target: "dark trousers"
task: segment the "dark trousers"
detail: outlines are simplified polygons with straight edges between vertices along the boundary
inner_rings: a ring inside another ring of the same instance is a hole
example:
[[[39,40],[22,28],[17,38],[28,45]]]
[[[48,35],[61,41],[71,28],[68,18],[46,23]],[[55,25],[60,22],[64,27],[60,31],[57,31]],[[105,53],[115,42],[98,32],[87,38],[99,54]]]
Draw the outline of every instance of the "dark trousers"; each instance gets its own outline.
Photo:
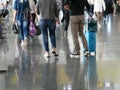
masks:
[[[69,30],[68,29],[70,17],[69,14],[69,10],[63,10],[63,15],[62,22],[65,21],[65,31]]]

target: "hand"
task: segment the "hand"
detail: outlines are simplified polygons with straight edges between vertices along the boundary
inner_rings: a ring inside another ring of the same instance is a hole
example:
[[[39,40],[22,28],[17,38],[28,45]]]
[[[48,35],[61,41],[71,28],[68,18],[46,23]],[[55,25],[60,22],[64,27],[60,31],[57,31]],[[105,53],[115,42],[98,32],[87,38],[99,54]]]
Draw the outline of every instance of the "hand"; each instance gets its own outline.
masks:
[[[56,20],[56,24],[59,24],[60,22],[58,18],[54,19]]]

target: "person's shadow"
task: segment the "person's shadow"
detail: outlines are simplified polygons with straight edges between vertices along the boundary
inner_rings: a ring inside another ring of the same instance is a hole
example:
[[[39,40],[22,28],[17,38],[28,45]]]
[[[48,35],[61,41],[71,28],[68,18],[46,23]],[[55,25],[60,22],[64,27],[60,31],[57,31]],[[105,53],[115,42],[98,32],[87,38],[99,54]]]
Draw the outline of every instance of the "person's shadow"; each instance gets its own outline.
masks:
[[[27,90],[31,90],[32,89],[31,85],[32,87],[32,81],[31,66],[30,57],[29,53],[29,49],[27,47],[21,48],[19,45],[18,47],[19,53],[18,57],[15,58],[15,64],[14,62],[16,76],[18,84],[18,86],[19,90],[25,90],[23,89]]]
[[[47,62],[43,64],[42,63],[41,69],[42,73],[42,77],[41,86],[43,90],[58,90],[57,79],[57,59],[55,58],[53,63],[49,62],[49,59],[48,61],[48,62]]]
[[[96,63],[96,56],[90,56],[89,59],[88,67],[87,74],[88,81],[87,81],[89,85],[89,90],[92,90],[97,87],[98,78],[97,75],[96,68],[97,70]]]

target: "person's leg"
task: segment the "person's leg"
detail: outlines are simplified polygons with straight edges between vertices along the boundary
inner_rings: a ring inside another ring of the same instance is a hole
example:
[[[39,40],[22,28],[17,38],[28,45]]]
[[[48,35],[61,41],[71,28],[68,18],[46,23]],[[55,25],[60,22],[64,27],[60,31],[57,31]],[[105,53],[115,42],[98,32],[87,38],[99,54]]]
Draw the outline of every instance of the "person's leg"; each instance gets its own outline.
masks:
[[[100,18],[100,12],[95,12],[96,16],[97,16],[97,20],[98,28],[102,27],[101,26],[100,20],[101,16]]]
[[[56,48],[56,38],[55,34],[56,24],[55,20],[49,20],[48,23],[49,30],[51,43],[52,44],[52,48]]]
[[[91,16],[95,13],[93,12],[94,10],[94,5],[90,5],[90,14]]]
[[[69,11],[66,11],[65,16],[65,31],[69,30],[68,29],[70,16],[69,15]]]
[[[116,16],[117,11],[117,7],[116,3],[113,3],[113,9],[114,7],[113,11],[113,15]]]
[[[43,19],[44,20],[40,20],[39,23],[41,29],[41,33],[43,41],[44,49],[45,47],[45,52],[44,57],[50,57],[49,51],[49,47],[48,36],[48,31],[47,20]]]
[[[62,24],[64,21],[65,11],[63,9],[63,16],[61,20]]]
[[[23,26],[24,36],[25,38],[24,39],[28,37],[28,22],[27,21],[23,21]]]
[[[21,44],[23,47],[24,43],[24,39],[23,26],[23,22],[19,20],[18,20],[17,24],[18,22],[19,33],[21,41]]]
[[[23,21],[23,27],[24,39],[24,45],[27,46],[28,44],[28,22],[27,21]]]
[[[65,16],[64,20],[65,19],[64,32],[64,37],[68,36],[67,35],[67,31],[68,29],[70,16],[69,15],[69,11],[66,10]]]
[[[102,12],[99,12],[100,18],[100,25],[102,20],[103,14]]]
[[[47,27],[46,20],[40,20],[39,24],[41,29],[42,39],[43,37],[43,42],[45,50],[45,51],[49,52],[49,48],[48,35],[48,31]]]
[[[73,54],[80,54],[80,46],[78,38],[78,30],[79,20],[78,16],[70,16],[70,19],[71,31],[73,39],[74,47],[73,51],[74,49]]]
[[[55,55],[53,56],[58,56],[58,53],[56,47],[56,38],[55,34],[56,26],[56,22],[53,18],[53,20],[49,20],[48,23],[49,30],[50,38],[52,46],[52,53]]]
[[[81,38],[84,49],[84,51],[88,51],[88,47],[86,38],[84,34],[84,28],[83,30],[84,24],[84,15],[80,15],[79,19],[80,19],[78,30],[79,34]]]

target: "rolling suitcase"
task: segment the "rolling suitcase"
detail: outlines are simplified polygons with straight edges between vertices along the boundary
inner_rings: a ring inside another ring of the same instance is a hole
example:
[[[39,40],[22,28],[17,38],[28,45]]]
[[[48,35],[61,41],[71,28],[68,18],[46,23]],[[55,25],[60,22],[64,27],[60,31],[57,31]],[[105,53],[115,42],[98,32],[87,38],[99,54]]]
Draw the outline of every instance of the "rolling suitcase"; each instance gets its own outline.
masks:
[[[97,26],[97,22],[95,20],[91,19],[91,21],[89,21],[87,25],[86,23],[84,27],[85,31],[85,36],[87,40],[88,48],[88,49],[91,55],[92,52],[96,53],[96,38]]]
[[[96,52],[96,32],[86,32],[85,35],[87,40],[88,48],[89,52]]]

